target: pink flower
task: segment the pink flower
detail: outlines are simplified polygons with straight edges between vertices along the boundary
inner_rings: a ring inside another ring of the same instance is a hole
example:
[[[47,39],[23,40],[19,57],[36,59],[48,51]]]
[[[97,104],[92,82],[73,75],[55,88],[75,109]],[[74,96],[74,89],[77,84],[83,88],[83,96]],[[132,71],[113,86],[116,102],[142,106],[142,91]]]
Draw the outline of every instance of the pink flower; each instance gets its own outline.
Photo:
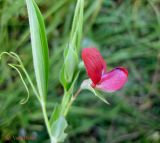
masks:
[[[107,71],[106,64],[104,60],[99,51],[95,48],[84,48],[82,51],[82,58],[84,62],[86,69],[88,75],[92,82],[91,86],[94,88],[107,92],[113,92],[118,90],[122,88],[127,81],[128,77],[128,73],[127,69],[126,69],[122,67],[117,67],[114,69],[108,72]]]

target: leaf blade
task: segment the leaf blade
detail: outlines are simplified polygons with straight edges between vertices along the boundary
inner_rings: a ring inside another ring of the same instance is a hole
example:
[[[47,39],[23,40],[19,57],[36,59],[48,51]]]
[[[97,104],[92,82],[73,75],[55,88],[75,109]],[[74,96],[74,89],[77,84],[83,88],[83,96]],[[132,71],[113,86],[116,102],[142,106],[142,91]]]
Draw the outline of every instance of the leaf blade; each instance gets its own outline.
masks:
[[[48,49],[48,45],[46,35],[45,27],[43,18],[39,9],[34,0],[26,0],[27,8],[28,12],[30,29],[31,39],[32,51],[34,67],[36,79],[38,89],[40,96],[43,96],[47,94],[48,82],[48,74],[49,64]]]

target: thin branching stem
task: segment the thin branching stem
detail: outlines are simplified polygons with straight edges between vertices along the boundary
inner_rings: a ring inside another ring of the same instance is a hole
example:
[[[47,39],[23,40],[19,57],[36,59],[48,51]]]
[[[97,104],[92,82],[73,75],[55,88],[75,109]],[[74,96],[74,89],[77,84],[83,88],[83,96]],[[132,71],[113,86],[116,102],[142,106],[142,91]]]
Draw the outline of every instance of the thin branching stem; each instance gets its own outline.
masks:
[[[68,112],[69,109],[73,103],[74,102],[81,91],[83,89],[79,88],[75,94],[73,95],[71,99],[68,103],[66,109],[64,113],[64,116],[66,116]]]

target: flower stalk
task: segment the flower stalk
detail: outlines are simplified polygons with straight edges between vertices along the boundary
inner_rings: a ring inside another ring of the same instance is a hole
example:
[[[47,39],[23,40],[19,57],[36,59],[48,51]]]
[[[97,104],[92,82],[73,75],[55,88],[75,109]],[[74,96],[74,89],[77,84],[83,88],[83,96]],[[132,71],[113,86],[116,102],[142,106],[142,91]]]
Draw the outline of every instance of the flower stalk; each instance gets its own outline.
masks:
[[[64,112],[64,116],[66,116],[69,110],[69,109],[73,103],[74,102],[81,91],[83,89],[79,88],[76,93],[72,96],[70,101],[68,103],[66,108]]]

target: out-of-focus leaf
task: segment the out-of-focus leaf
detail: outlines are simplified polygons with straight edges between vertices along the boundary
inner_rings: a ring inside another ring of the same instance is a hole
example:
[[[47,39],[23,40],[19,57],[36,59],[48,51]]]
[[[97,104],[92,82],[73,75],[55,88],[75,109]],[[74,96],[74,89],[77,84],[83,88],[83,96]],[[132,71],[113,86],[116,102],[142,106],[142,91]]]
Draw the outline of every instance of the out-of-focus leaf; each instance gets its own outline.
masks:
[[[48,69],[49,65],[48,58],[48,45],[46,36],[45,27],[44,23],[43,18],[40,11],[37,6],[34,0],[26,0],[28,13],[29,17],[30,30],[31,36],[32,51],[33,57],[34,67],[38,89],[40,96],[44,96],[47,94],[48,80]]]

